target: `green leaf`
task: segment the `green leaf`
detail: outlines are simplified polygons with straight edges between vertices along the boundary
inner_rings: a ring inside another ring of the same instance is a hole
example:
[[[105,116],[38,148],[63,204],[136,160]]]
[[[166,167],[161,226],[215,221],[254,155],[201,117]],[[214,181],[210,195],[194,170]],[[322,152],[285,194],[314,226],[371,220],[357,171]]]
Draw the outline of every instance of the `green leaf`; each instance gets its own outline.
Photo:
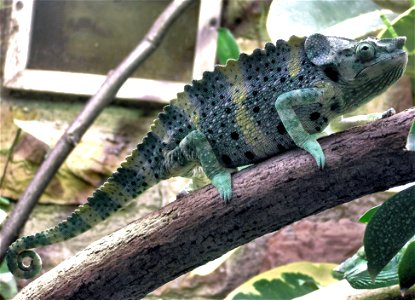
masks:
[[[411,126],[407,139],[406,148],[409,151],[415,151],[415,121],[414,121]]]
[[[318,289],[318,283],[311,277],[307,275],[299,273],[282,273],[282,279],[271,279],[273,280],[261,279],[254,283],[254,288],[259,292],[259,296],[258,294],[247,293],[248,294],[240,293],[236,294],[233,299],[236,300],[242,300],[253,299],[257,300],[274,299],[293,299],[298,297],[309,293]]]
[[[358,221],[362,223],[367,224],[371,219],[376,212],[380,206],[381,205],[376,205],[378,206],[373,207],[368,210],[360,217]]]
[[[400,15],[394,20],[391,23],[394,32],[401,36],[406,36],[407,40],[405,44],[406,49],[408,52],[408,64],[406,70],[406,74],[412,77],[415,77],[415,37],[414,33],[415,15],[415,6],[413,6]],[[384,38],[388,38],[393,37],[393,33],[386,29],[379,33],[379,37]]]
[[[415,240],[409,244],[404,253],[399,263],[398,271],[399,279],[399,283],[402,293],[405,293],[411,286],[415,284]]]
[[[231,32],[226,28],[219,28],[218,31],[218,39],[217,54],[220,64],[226,64],[227,60],[230,59],[238,59],[239,57],[240,51],[235,39]]]
[[[368,262],[368,270],[373,280],[379,273],[408,241],[415,235],[415,185],[389,198],[383,205],[379,207],[377,211],[367,226],[364,237],[364,244],[366,255]]]
[[[257,275],[241,285],[227,295],[225,300],[242,299],[290,299],[298,294],[297,288],[301,292],[306,292],[314,290],[320,286],[327,286],[337,281],[332,277],[331,270],[337,265],[324,263],[296,262],[281,266]]]

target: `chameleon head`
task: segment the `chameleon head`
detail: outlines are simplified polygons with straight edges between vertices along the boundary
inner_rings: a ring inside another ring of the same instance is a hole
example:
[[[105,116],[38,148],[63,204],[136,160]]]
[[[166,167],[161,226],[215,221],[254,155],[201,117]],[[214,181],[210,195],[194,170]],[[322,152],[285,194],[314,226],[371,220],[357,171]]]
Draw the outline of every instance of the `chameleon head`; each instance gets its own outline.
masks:
[[[335,37],[329,37],[319,34],[314,34],[306,39],[305,44],[305,50],[308,57],[312,62],[323,69],[325,74],[335,83],[347,86],[358,91],[358,97],[367,99],[379,94],[397,80],[403,73],[405,69],[407,61],[407,54],[403,49],[406,39],[405,37],[400,37],[388,39],[382,39],[368,38],[358,41]]]

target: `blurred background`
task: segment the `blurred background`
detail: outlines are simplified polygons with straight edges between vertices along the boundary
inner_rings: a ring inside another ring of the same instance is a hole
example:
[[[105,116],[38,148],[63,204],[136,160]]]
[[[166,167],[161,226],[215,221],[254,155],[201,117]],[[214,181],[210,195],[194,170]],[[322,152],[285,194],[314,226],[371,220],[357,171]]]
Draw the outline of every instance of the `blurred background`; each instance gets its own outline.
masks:
[[[386,92],[353,114],[381,112],[393,107],[399,112],[414,105],[414,10],[409,0],[320,1],[274,0],[202,0],[194,2],[174,24],[154,54],[139,68],[122,88],[113,102],[99,117],[60,169],[41,198],[21,235],[37,232],[56,224],[67,216],[105,180],[142,138],[161,109],[194,78],[200,78],[203,71],[212,70],[215,63],[225,64],[227,60],[279,39],[288,39],[291,35],[304,36],[317,32],[354,39],[369,36],[385,37],[391,34],[386,28],[384,19],[389,20],[399,35],[407,36],[407,47],[411,54],[406,75]],[[89,98],[99,87],[106,75],[134,48],[169,2],[145,0],[135,1],[111,0],[87,1],[5,0],[0,3],[0,28],[1,32],[0,79],[1,95],[0,110],[0,226],[52,147]],[[216,260],[176,279],[150,294],[147,299],[250,299],[267,299],[267,285],[254,289],[254,283],[261,279],[278,279],[286,294],[273,299],[291,299],[336,281],[331,275],[331,269],[354,254],[361,247],[365,224],[357,222],[365,211],[387,199],[393,191],[364,197],[302,220],[277,232],[266,235],[236,249]],[[187,179],[177,178],[158,184],[111,218],[78,237],[68,241],[39,249],[45,272],[95,240],[172,201],[188,183]],[[0,272],[0,298],[10,298],[29,281],[15,281],[3,263]],[[302,273],[294,279],[304,284],[295,287],[280,275],[285,272]]]

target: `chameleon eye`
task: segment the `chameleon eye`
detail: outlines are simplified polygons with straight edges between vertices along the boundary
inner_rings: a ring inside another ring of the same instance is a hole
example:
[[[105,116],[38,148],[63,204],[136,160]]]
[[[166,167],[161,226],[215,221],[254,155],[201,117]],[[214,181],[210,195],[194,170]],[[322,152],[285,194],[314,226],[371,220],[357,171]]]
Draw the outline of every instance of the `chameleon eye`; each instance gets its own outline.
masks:
[[[364,62],[367,61],[371,60],[375,55],[375,49],[373,45],[371,43],[363,42],[358,45],[356,49],[356,54],[359,59]]]

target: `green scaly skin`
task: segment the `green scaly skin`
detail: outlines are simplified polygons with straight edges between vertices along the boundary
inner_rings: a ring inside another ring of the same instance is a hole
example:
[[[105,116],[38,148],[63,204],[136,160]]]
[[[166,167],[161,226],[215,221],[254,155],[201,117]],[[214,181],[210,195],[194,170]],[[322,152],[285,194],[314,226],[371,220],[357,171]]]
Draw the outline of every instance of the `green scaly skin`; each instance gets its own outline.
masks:
[[[241,54],[238,60],[229,60],[226,66],[217,66],[213,72],[205,72],[202,80],[192,82],[160,114],[148,134],[116,172],[88,198],[88,202],[80,207],[66,220],[51,229],[33,235],[20,238],[10,246],[7,256],[8,267],[13,274],[22,278],[31,278],[41,270],[41,259],[31,248],[48,245],[69,239],[85,231],[106,218],[150,187],[162,180],[175,176],[188,175],[194,167],[200,166],[226,202],[232,198],[231,170],[237,167],[256,163],[297,146],[303,148],[312,155],[320,168],[325,166],[325,157],[316,137],[333,118],[350,111],[365,103],[391,85],[403,74],[408,57],[402,49],[406,38],[376,40],[371,38],[360,41],[314,34],[306,38],[293,37],[288,41],[279,40],[276,44],[268,43],[264,49],[256,49],[251,55]],[[25,266],[21,261],[26,257],[33,259],[29,266]]]

